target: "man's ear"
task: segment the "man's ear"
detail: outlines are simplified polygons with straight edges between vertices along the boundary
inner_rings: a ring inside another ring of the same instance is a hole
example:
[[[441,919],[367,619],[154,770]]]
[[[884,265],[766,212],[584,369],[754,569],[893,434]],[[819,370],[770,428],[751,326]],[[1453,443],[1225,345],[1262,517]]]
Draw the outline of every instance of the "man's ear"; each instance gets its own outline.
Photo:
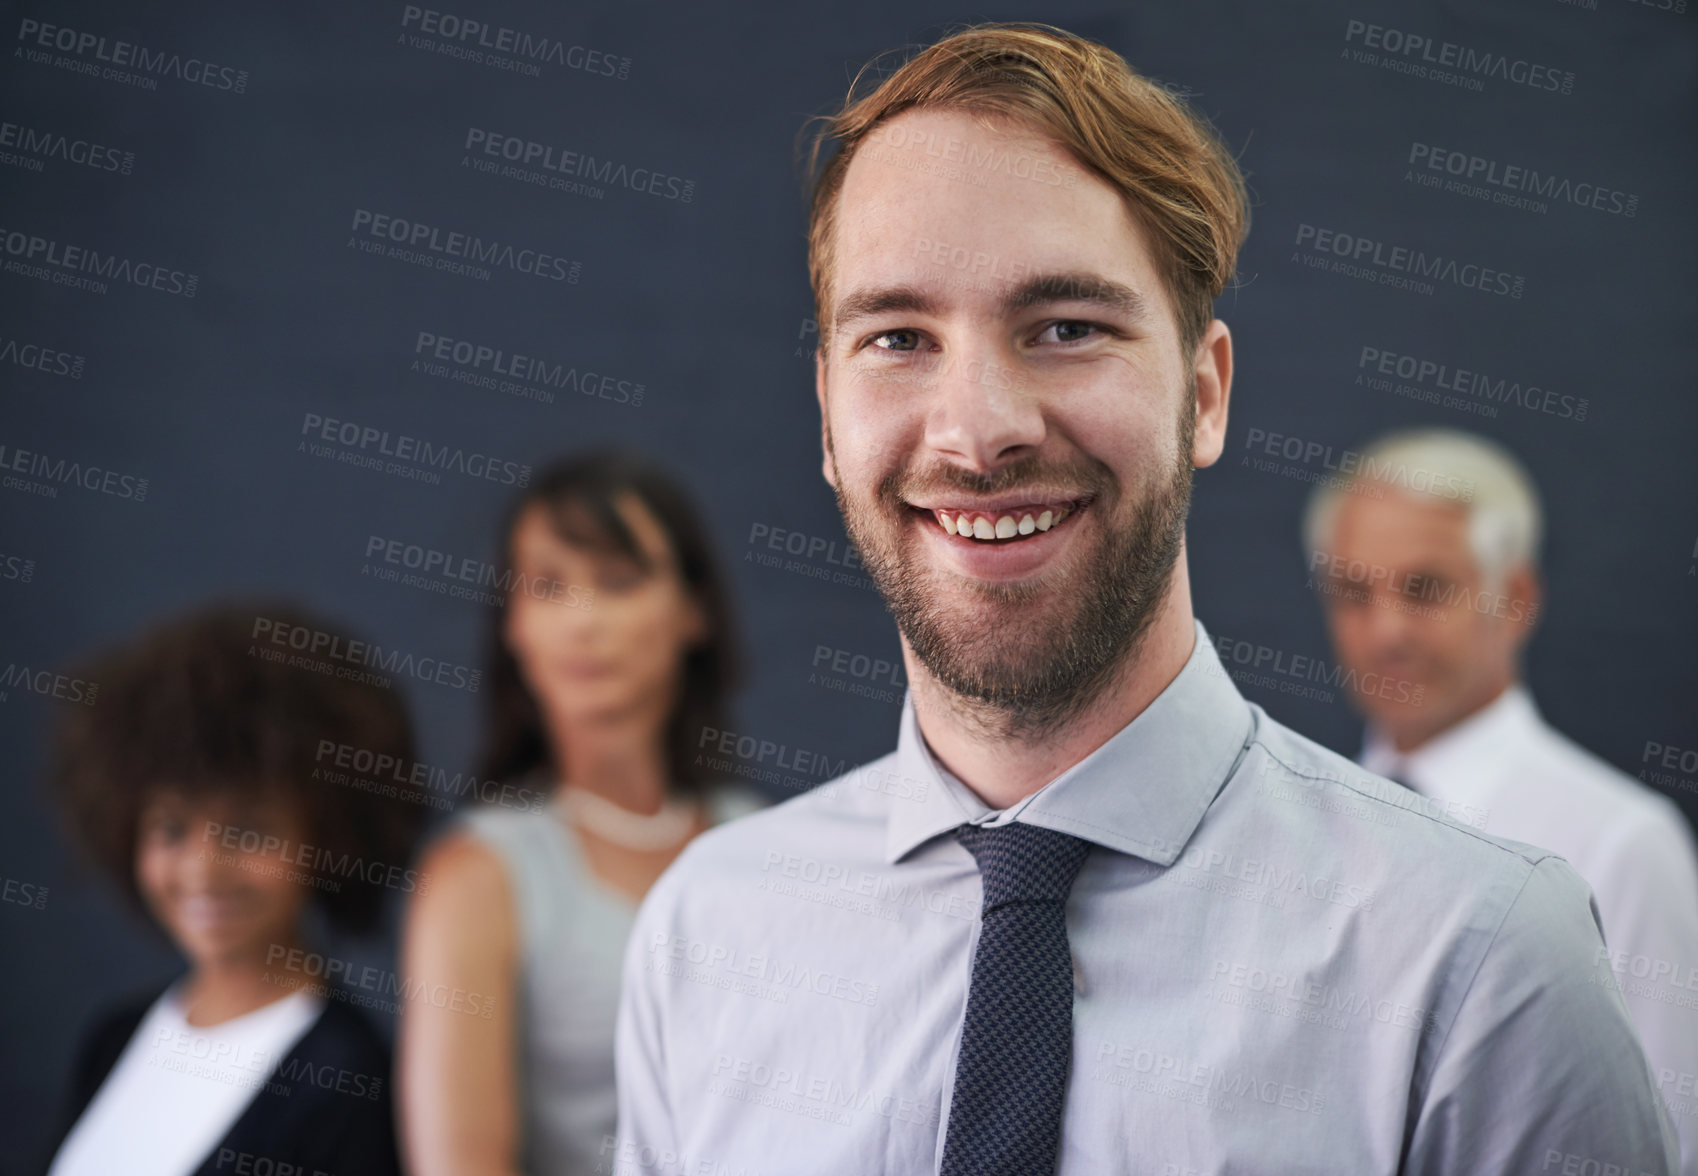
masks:
[[[1229,329],[1223,321],[1215,319],[1208,326],[1193,358],[1197,399],[1192,461],[1195,467],[1202,468],[1214,464],[1224,450],[1233,367],[1232,341]]]
[[[1530,564],[1523,562],[1509,572],[1504,587],[1504,594],[1509,597],[1509,621],[1520,629],[1512,637],[1512,646],[1518,655],[1531,636],[1542,610],[1543,590],[1542,578]]]
[[[835,490],[837,486],[837,477],[832,453],[826,391],[827,367],[823,342],[816,350],[816,394],[820,412],[821,426],[821,440],[823,457],[822,472],[825,479]]]

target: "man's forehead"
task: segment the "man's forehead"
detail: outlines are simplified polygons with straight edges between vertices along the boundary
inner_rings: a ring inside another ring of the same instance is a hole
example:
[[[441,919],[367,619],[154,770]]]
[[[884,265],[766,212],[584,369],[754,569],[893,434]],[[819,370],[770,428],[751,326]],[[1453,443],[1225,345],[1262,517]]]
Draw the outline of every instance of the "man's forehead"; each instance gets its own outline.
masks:
[[[1356,485],[1341,505],[1336,527],[1339,541],[1354,546],[1385,546],[1405,548],[1416,542],[1429,549],[1459,547],[1466,544],[1469,513],[1464,505],[1421,495],[1409,495],[1373,480]]]
[[[1060,216],[1109,211],[1118,200],[1112,189],[1080,167],[1063,146],[1030,124],[955,110],[910,110],[877,126],[859,143],[846,170],[839,196],[839,224],[929,213],[939,217]]]
[[[832,281],[834,299],[870,290],[921,292],[932,304],[1007,309],[1011,291],[1052,277],[1050,295],[1070,283],[1082,292],[1106,279],[1142,293],[1145,304],[1164,301],[1143,233],[1118,192],[1074,163],[1064,148],[1027,127],[1004,119],[988,127],[963,111],[910,111],[877,129],[858,148],[839,195]]]

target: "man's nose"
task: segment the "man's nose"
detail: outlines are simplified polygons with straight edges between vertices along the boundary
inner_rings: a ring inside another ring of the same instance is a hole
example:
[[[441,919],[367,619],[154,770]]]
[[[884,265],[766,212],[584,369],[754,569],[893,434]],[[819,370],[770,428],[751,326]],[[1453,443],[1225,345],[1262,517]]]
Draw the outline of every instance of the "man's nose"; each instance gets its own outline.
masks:
[[[931,410],[927,419],[926,442],[935,452],[952,456],[971,468],[987,471],[1040,447],[1047,431],[1043,407],[1036,390],[996,348],[980,345],[958,349],[950,354],[936,375]]]

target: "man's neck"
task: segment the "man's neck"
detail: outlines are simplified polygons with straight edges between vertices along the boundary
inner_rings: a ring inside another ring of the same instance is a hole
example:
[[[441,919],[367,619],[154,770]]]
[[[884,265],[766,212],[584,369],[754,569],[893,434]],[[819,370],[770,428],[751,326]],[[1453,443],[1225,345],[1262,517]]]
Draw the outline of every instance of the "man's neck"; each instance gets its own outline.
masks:
[[[1043,739],[986,737],[983,722],[918,662],[904,640],[903,647],[919,728],[933,755],[992,809],[1005,809],[1037,791],[1097,749],[1143,712],[1183,669],[1195,646],[1195,630],[1184,560],[1177,565],[1165,601],[1136,648],[1086,706],[1061,729]]]
[[[1454,729],[1458,725],[1474,717],[1500,700],[1508,690],[1517,685],[1518,679],[1512,675],[1506,678],[1496,678],[1470,698],[1454,712],[1442,726],[1412,726],[1402,729],[1382,731],[1381,738],[1402,756],[1412,754]]]

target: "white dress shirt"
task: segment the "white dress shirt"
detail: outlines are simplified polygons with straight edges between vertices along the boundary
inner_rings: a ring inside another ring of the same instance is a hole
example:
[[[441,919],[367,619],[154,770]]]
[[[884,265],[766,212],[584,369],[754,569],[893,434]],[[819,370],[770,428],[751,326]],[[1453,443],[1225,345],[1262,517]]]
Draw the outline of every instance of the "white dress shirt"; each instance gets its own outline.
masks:
[[[1032,796],[998,813],[938,767],[906,698],[896,751],[787,802],[705,833],[688,846],[644,899],[627,951],[617,1030],[618,1134],[604,1142],[605,1171],[618,1174],[919,1174],[939,1171],[983,891],[974,859],[949,832],[959,824],[1025,821],[1092,841],[1066,908],[1076,976],[1071,1067],[1056,1171],[1062,1176],[1222,1173],[1456,1174],[1673,1171],[1677,1143],[1607,963],[1586,885],[1560,857],[1456,825],[1419,798],[1287,729],[1241,698],[1200,624],[1185,668],[1137,719]]]
[[[1547,848],[1564,857],[1593,888],[1614,973],[1681,1138],[1683,1174],[1698,1176],[1698,858],[1687,821],[1676,805],[1562,735],[1543,720],[1526,689],[1515,684],[1484,708],[1408,753],[1398,754],[1380,732],[1369,730],[1360,762],[1369,770],[1401,778],[1421,793],[1445,805],[1465,808],[1483,831]]]

